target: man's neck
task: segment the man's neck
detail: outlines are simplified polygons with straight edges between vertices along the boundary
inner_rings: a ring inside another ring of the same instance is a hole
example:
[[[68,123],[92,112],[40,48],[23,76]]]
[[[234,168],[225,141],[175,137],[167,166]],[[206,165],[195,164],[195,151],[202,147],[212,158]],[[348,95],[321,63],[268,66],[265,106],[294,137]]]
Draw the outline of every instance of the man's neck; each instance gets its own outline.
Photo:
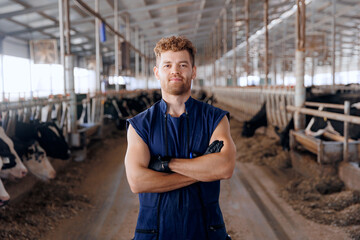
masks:
[[[190,93],[188,94],[179,96],[169,95],[165,94],[162,96],[167,105],[167,113],[168,113],[173,117],[178,117],[186,111],[185,106],[185,102],[189,99],[190,95]]]

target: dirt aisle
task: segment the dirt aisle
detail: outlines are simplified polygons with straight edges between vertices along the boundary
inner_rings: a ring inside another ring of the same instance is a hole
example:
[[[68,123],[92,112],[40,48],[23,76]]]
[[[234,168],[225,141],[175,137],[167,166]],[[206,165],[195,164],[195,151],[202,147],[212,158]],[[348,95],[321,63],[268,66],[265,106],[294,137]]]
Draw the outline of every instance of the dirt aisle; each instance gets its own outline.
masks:
[[[91,198],[92,208],[85,212],[81,213],[75,217],[61,222],[54,230],[43,237],[42,239],[51,239],[55,240],[68,239],[100,239],[104,240],[117,239],[131,239],[135,228],[138,209],[138,200],[136,195],[131,192],[127,181],[123,162],[126,149],[126,138],[123,132],[121,136],[114,139],[105,140],[105,142],[96,144],[89,155],[96,160],[90,163],[89,169],[84,180],[77,190]]]

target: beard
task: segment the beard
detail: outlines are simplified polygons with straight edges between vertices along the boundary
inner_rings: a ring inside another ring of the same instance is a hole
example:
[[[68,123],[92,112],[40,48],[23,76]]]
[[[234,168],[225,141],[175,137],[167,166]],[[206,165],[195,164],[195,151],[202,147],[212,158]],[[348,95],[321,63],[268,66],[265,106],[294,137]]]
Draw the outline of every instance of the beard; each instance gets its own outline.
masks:
[[[174,95],[179,96],[186,93],[190,91],[191,85],[191,81],[187,82],[173,82],[167,81],[169,82],[166,82],[165,86],[162,86],[162,89],[168,93]]]

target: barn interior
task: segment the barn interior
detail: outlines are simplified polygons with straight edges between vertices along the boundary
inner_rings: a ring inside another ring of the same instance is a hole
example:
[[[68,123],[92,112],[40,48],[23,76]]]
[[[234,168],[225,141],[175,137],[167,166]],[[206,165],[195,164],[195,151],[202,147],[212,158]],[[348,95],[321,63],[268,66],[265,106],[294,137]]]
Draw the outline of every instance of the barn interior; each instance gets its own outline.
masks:
[[[126,120],[135,116],[161,99],[160,82],[154,76],[153,69],[156,64],[154,47],[162,37],[186,36],[197,49],[195,60],[197,75],[191,86],[192,97],[230,112],[230,124],[231,134],[237,149],[235,169],[230,179],[221,181],[220,203],[228,233],[233,240],[248,239],[360,239],[360,17],[360,2],[356,0],[170,0],[92,0],[0,0],[0,179],[0,239],[133,239],[140,205],[137,195],[131,192],[126,175],[124,162],[127,146]],[[29,143],[28,130],[36,129],[38,135]],[[8,151],[16,151],[18,157],[11,158]],[[53,141],[45,134],[53,134]],[[27,143],[25,150],[19,148]]]

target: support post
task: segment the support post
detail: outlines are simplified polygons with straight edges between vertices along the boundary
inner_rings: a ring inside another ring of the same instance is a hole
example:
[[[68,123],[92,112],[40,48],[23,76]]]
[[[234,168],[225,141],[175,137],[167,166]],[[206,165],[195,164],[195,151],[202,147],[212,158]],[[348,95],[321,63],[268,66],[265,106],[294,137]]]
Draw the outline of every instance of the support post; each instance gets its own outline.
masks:
[[[265,35],[265,52],[264,61],[265,79],[265,85],[268,85],[268,75],[269,71],[268,60],[268,50],[269,46],[268,41],[269,40],[268,37],[268,0],[264,0],[264,17]]]
[[[216,39],[217,35],[216,37],[216,32],[217,32],[215,28],[215,34],[212,35],[212,47],[211,51],[213,64],[213,82],[212,86],[215,87],[216,85],[216,75],[217,77],[216,70],[216,55],[217,57],[216,51],[217,47],[216,49],[216,41],[217,43]]]
[[[217,68],[217,79],[215,79],[215,85],[217,85],[220,79],[220,86],[221,84],[221,67],[220,63],[221,55],[221,25],[220,18],[218,24],[217,39],[217,53],[218,51],[217,59],[219,59],[218,65]]]
[[[232,36],[232,47],[234,52],[233,53],[233,86],[237,86],[237,72],[236,67],[237,63],[236,48],[236,33],[237,35],[236,26],[236,0],[233,0],[233,4],[232,15],[233,19]]]
[[[149,89],[149,63],[150,59],[149,56],[146,60],[145,58],[145,69],[146,85],[146,89]],[[149,52],[149,48],[147,43],[145,46],[145,52],[143,53],[147,54]]]
[[[313,49],[311,58],[312,60],[311,77],[311,86],[315,85],[314,84],[315,67],[315,52]],[[311,11],[311,29],[314,29],[314,25],[315,11],[315,6],[312,6]],[[313,31],[314,33],[314,30]]]
[[[119,38],[117,34],[114,35],[114,40],[115,58],[115,72],[114,76],[116,80],[115,83],[115,90],[116,92],[119,91]],[[119,25],[118,6],[118,0],[114,0],[114,27],[116,31],[119,31]]]
[[[64,92],[64,96],[66,96],[67,92],[66,93],[67,85],[66,87],[65,68],[65,54],[64,35],[64,20],[63,15],[64,17],[63,6],[63,0],[58,0],[59,16],[59,24],[60,48],[60,63],[62,67],[63,80]]]
[[[223,47],[223,57],[227,52],[227,12],[226,8],[224,8],[223,23],[222,39]],[[227,80],[228,82],[228,58],[226,57],[222,59],[226,62],[222,65],[225,65],[225,69],[224,71],[225,73],[223,78],[224,80],[224,85],[226,86],[228,85]]]
[[[249,50],[250,52],[249,38],[249,34],[250,30],[249,25],[250,20],[249,17],[249,0],[245,0],[245,10],[246,28],[246,85],[249,85],[249,81],[250,67],[249,65],[250,63]]]
[[[100,73],[100,41],[99,37],[100,37],[99,31],[100,21],[96,16],[95,21],[95,36],[96,54],[96,87],[95,91],[98,92],[101,90]],[[95,0],[95,10],[98,14],[99,12],[99,0]]]
[[[145,64],[146,66],[145,60],[145,56],[141,56],[141,66],[142,78],[145,79]],[[144,53],[145,53],[145,46],[144,37],[145,36],[141,35],[140,40],[140,44],[141,52]]]
[[[75,56],[71,54],[67,55],[69,54],[65,55],[65,76],[67,81],[67,85],[68,87],[67,91],[70,95],[70,132],[72,133],[76,133],[77,131],[77,127],[76,120],[77,122],[76,97],[75,93],[74,74],[74,62]]]
[[[285,76],[286,60],[287,62],[286,55],[286,41],[283,41],[282,44],[282,84],[284,87],[285,83]],[[287,22],[285,21],[283,25],[284,25],[283,30],[283,39],[284,37],[284,40],[287,35]]]
[[[129,76],[131,74],[130,63],[130,46],[129,44],[131,40],[130,31],[130,17],[128,13],[125,15],[126,33],[126,56],[125,54],[126,60],[126,67],[127,67],[126,71]]]
[[[139,76],[139,53],[137,52],[135,52],[135,76],[138,80]],[[136,26],[135,31],[135,46],[138,50],[139,48],[139,31],[138,26]]]
[[[336,12],[336,0],[332,0],[332,85],[335,85],[335,81],[336,63],[336,59],[335,55],[336,49],[336,20],[335,16]]]
[[[343,155],[343,161],[347,162],[348,160],[348,151],[349,133],[349,123],[346,121],[344,121],[344,138]],[[346,115],[350,115],[350,103],[349,101],[345,101],[344,104],[344,114]]]
[[[69,0],[65,0],[65,6],[66,20],[65,25],[66,43],[66,54],[71,54],[71,49],[70,32],[70,11]]]
[[[297,0],[297,12],[296,17],[297,21],[296,28],[296,33],[297,33],[295,58],[296,64],[296,75],[295,98],[295,106],[300,107],[304,104],[305,100],[304,72],[305,41],[306,37],[305,35],[306,23],[306,7],[305,0]],[[294,117],[294,124],[295,130],[305,127],[304,117],[300,117],[300,114],[297,112],[295,112]]]
[[[2,102],[6,101],[5,100],[5,85],[4,81],[5,83],[4,74],[4,60],[3,55],[4,57],[3,51],[4,53],[3,48],[3,43],[4,37],[0,37],[0,65],[1,63],[0,68],[1,79],[2,93]]]

